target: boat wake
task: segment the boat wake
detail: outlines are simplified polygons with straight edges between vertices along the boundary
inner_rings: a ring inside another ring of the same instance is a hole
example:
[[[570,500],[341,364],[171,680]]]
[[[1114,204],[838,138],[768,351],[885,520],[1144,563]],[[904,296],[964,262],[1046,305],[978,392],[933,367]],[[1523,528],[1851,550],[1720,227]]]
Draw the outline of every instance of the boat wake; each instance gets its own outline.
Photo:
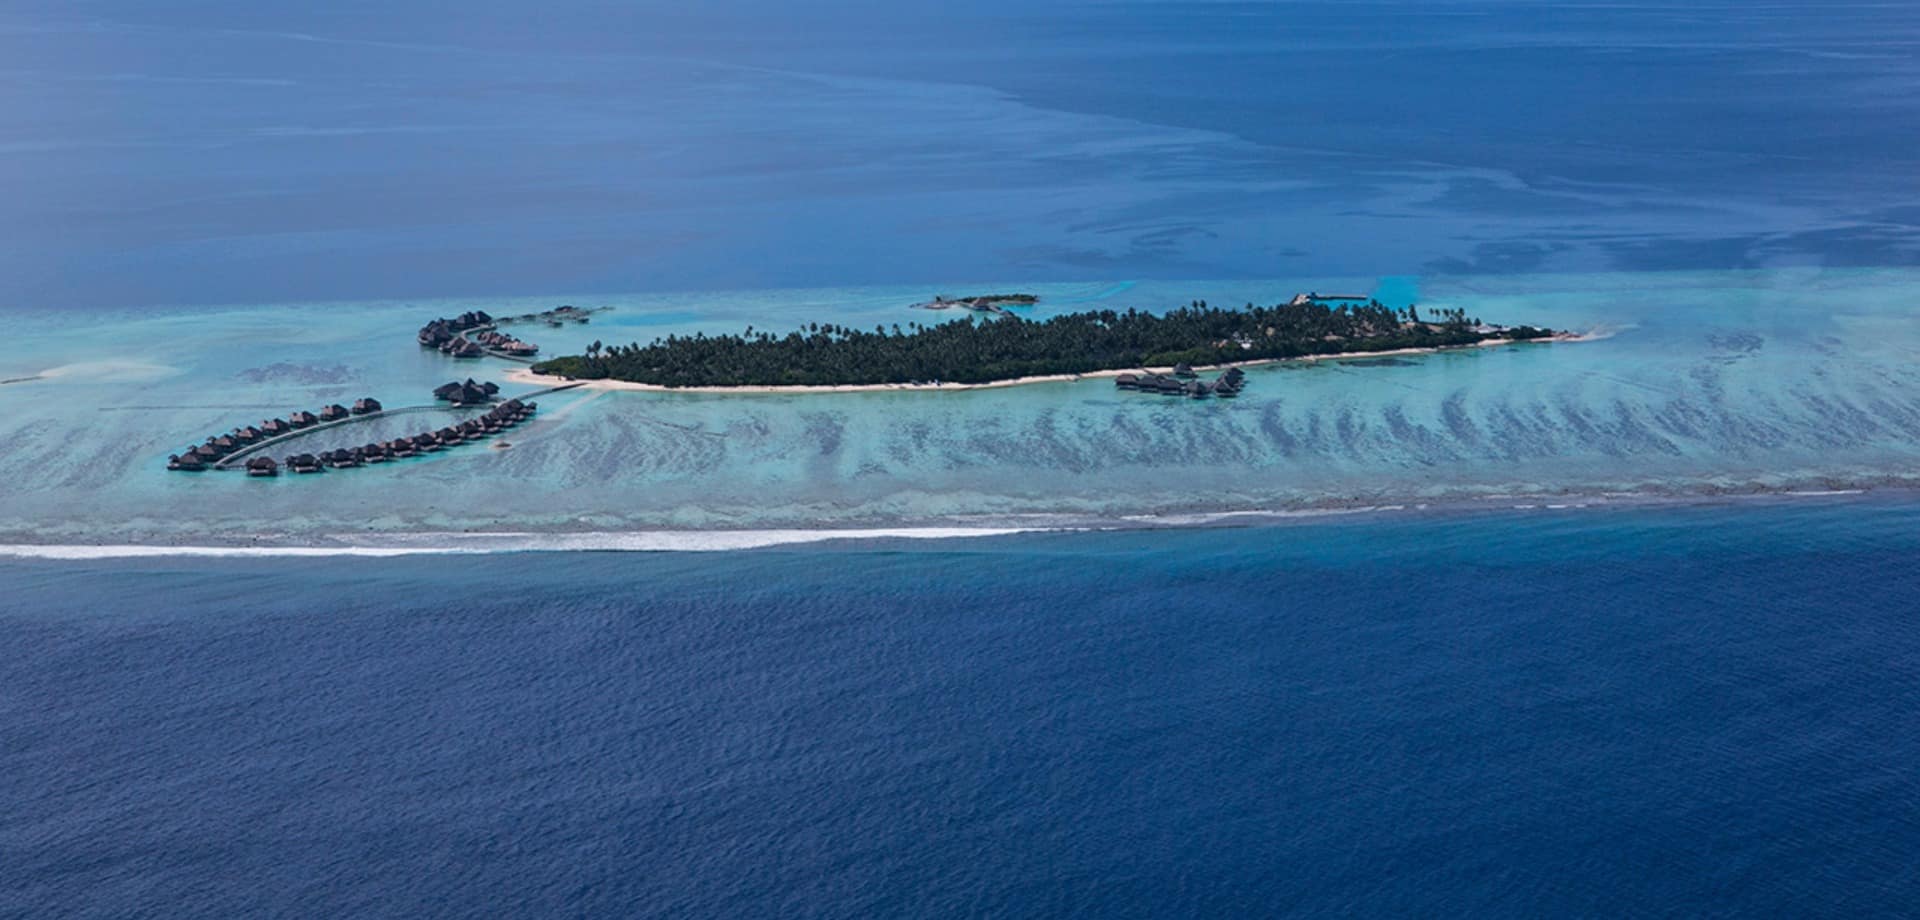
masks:
[[[182,371],[175,367],[134,360],[102,360],[67,364],[49,368],[27,379],[51,380],[69,378],[88,383],[139,383],[156,381],[180,375]]]

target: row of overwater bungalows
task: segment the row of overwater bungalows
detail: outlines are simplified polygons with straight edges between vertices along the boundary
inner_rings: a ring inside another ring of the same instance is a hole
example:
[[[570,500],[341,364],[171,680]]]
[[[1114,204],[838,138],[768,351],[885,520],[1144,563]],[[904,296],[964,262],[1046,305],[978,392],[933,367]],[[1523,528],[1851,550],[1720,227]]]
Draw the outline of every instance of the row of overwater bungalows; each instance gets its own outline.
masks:
[[[205,442],[168,458],[169,470],[195,472],[202,471],[214,464],[255,444],[325,423],[342,420],[352,416],[371,415],[383,411],[383,405],[377,400],[369,397],[356,400],[351,407],[335,404],[324,407],[319,413],[297,411],[284,418],[267,419],[256,426],[244,426],[229,433],[210,437]]]
[[[1202,381],[1187,364],[1176,366],[1172,375],[1147,372],[1119,374],[1115,379],[1115,386],[1120,389],[1199,399],[1215,396],[1230,398],[1237,396],[1244,385],[1245,373],[1238,367],[1230,367],[1212,382]]]
[[[355,468],[424,454],[497,435],[532,417],[537,410],[537,403],[511,398],[480,416],[435,431],[356,447],[289,456],[279,463],[267,457],[251,458],[245,466],[249,475],[262,477],[277,476],[282,465],[292,473],[319,473],[326,469]]]

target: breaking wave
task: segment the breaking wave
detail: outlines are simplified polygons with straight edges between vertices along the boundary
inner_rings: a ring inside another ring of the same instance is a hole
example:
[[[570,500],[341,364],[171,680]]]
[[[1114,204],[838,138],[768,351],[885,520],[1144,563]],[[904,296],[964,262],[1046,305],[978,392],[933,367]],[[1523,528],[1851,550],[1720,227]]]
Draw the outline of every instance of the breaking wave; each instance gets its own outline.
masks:
[[[206,545],[78,544],[0,544],[0,557],[77,560],[164,557],[381,557],[529,552],[712,552],[838,541],[968,539],[1047,531],[1058,528],[1022,527],[925,527],[907,528],[545,533],[424,533],[375,538],[362,543],[323,546],[263,545],[229,546]]]

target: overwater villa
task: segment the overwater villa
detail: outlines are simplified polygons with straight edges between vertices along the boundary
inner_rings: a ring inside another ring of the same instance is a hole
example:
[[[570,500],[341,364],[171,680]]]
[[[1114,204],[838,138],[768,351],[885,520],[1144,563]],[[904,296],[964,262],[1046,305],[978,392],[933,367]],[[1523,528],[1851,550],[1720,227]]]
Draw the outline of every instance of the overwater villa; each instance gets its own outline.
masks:
[[[337,404],[331,404],[322,408],[318,415],[319,420],[323,422],[337,421],[349,417],[349,410],[344,406]]]
[[[364,415],[376,413],[383,411],[383,406],[379,401],[370,397],[366,397],[357,400],[351,405],[350,412],[354,415]]]
[[[318,424],[319,420],[315,414],[302,410],[291,414],[288,421],[293,429],[302,429]]]
[[[328,467],[337,468],[350,468],[362,466],[362,454],[358,454],[352,449],[341,448],[320,453],[321,462]]]
[[[436,399],[452,402],[457,406],[464,405],[476,405],[490,402],[500,389],[494,382],[476,383],[471,377],[463,382],[451,382],[436,388],[433,393]]]
[[[457,358],[478,358],[484,355],[484,349],[478,344],[462,335],[455,337],[440,346],[439,350],[448,355]]]
[[[286,457],[283,461],[290,471],[299,474],[306,474],[319,473],[323,471],[323,467],[318,457],[310,452]]]
[[[196,455],[190,448],[185,454],[172,455],[168,457],[167,469],[176,471],[199,472],[207,469],[205,462]]]
[[[272,458],[264,456],[249,458],[246,464],[246,471],[249,476],[258,477],[270,477],[278,475],[278,464]]]

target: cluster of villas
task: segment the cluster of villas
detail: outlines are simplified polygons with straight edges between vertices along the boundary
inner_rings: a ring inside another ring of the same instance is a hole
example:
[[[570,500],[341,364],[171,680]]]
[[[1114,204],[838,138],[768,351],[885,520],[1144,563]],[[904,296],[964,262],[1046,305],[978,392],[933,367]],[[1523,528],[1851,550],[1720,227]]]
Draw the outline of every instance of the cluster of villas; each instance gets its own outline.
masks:
[[[423,326],[417,334],[418,343],[424,347],[435,348],[447,355],[459,358],[477,358],[489,353],[501,356],[517,358],[530,358],[539,352],[538,346],[499,332],[493,329],[496,321],[488,312],[475,310],[450,318],[438,318]]]
[[[370,397],[356,400],[351,407],[335,404],[324,407],[319,412],[297,411],[284,418],[268,419],[258,424],[236,428],[230,433],[209,437],[204,443],[168,457],[168,469],[187,472],[203,471],[232,455],[258,444],[320,425],[353,417],[376,414],[384,410],[380,402]]]
[[[468,311],[453,318],[436,318],[421,328],[417,335],[418,342],[424,347],[440,348],[462,334],[472,330],[491,327],[495,321],[493,317],[484,311]]]
[[[469,346],[476,346],[484,352],[489,352],[508,357],[521,358],[530,358],[539,352],[538,346],[493,330],[485,330],[468,336],[456,337],[455,343],[464,338]],[[460,354],[455,350],[447,352],[458,357],[468,357],[472,355]]]
[[[1187,364],[1183,363],[1176,366],[1170,375],[1148,372],[1119,374],[1115,379],[1116,388],[1200,399],[1215,396],[1230,398],[1237,396],[1244,385],[1245,373],[1240,367],[1230,367],[1212,382],[1198,380],[1198,374]]]
[[[278,462],[267,456],[253,457],[244,466],[251,477],[277,477],[282,467],[290,472],[300,474],[320,473],[327,469],[355,468],[407,458],[493,437],[532,417],[537,410],[537,403],[512,398],[496,406],[483,415],[434,431],[384,442],[374,442],[363,446],[289,456]]]
[[[463,382],[450,382],[437,387],[433,392],[435,399],[451,403],[456,406],[485,404],[492,401],[499,391],[498,384],[491,382],[480,383],[469,377]]]

